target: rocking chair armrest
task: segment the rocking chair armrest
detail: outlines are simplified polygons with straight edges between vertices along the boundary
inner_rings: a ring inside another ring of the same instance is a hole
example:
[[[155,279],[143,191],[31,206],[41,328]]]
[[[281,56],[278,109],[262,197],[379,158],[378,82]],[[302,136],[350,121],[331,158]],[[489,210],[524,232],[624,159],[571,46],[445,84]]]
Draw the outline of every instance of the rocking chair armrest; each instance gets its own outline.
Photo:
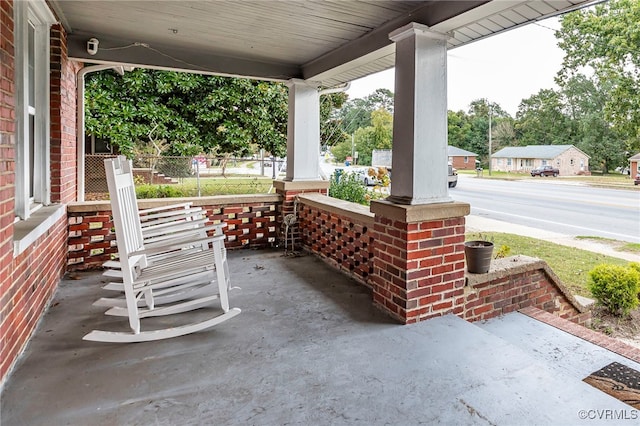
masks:
[[[194,238],[195,234],[189,234],[178,238],[163,241],[157,244],[149,245],[145,248],[141,250],[137,250],[131,253],[130,256],[145,255],[151,255],[188,248],[206,243],[219,241],[223,243],[226,237],[223,235],[217,235],[206,237]]]

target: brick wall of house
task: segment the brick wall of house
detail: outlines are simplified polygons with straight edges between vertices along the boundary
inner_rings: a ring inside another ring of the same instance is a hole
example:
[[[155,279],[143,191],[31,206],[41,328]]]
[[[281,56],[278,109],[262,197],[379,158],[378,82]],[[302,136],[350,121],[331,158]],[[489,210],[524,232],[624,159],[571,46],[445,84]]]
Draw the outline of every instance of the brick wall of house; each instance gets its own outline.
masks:
[[[465,158],[464,156],[453,156],[450,157],[453,167],[459,170],[473,170],[476,168],[475,161],[477,156],[470,156],[466,157],[468,161],[464,162]]]
[[[186,202],[190,202],[205,209],[210,223],[214,224],[224,222],[228,224],[224,232],[227,237],[225,244],[227,248],[264,248],[276,246],[278,234],[277,219],[282,197],[275,195],[254,194],[256,195],[226,196],[219,196],[183,199],[139,200],[139,208],[144,209]],[[69,237],[68,242],[68,271],[99,269],[105,261],[110,260],[112,256],[117,254],[117,250],[109,202],[98,201],[82,203],[70,203],[67,208]]]
[[[65,262],[67,249],[66,238],[67,229],[65,220],[60,220],[25,251],[13,259],[11,263],[11,273],[8,281],[3,279],[3,287],[0,299],[0,306],[3,312],[0,321],[2,341],[0,345],[0,377],[4,378],[28,341],[51,298],[65,269]]]
[[[14,256],[13,246],[14,226],[16,117],[15,107],[14,38],[13,1],[2,1],[0,5],[0,56],[0,251],[0,383],[4,382],[8,373],[18,358],[34,330],[52,295],[65,269],[67,246],[67,226],[64,218],[54,224],[25,250]],[[75,84],[74,65],[69,62],[62,46],[66,43],[64,33],[58,28],[53,36],[58,46],[51,49],[52,64],[51,93],[61,95],[51,97],[52,200],[57,201],[73,198],[73,189],[70,196],[66,187],[75,189],[75,175],[68,177],[61,175],[61,164],[65,152],[75,152],[75,114],[70,120],[66,115],[69,110],[75,110]],[[62,179],[71,181],[62,184]]]
[[[13,248],[12,241],[14,213],[14,188],[15,176],[14,172],[16,123],[15,122],[15,73],[13,23],[13,1],[1,1],[0,6],[0,295],[4,294],[8,289]],[[3,305],[0,305],[0,316],[2,313]],[[0,336],[5,336],[3,331]]]
[[[634,160],[630,160],[630,178],[634,180],[636,176],[640,175],[640,159],[632,159]]]
[[[51,142],[51,182],[52,202],[57,203],[75,201],[77,184],[76,176],[77,164],[76,135],[76,75],[83,64],[68,60],[66,34],[61,25],[53,25],[51,32],[51,53],[50,57],[51,71],[50,77],[51,83],[50,104],[51,128],[50,132]]]
[[[585,174],[589,172],[589,160],[587,155],[574,147],[572,147],[567,150],[551,161],[547,163],[558,168],[561,176],[567,176]],[[536,167],[541,166],[541,163],[536,165]]]
[[[591,318],[590,312],[576,301],[560,280],[544,261],[526,256],[515,256],[509,258],[493,260],[491,270],[486,274],[467,274],[467,285],[464,290],[464,306],[461,317],[470,321],[485,320],[529,307],[534,307],[556,315],[560,317],[582,325],[587,325]]]
[[[373,215],[368,213],[368,209],[350,202],[351,206],[340,208],[345,202],[327,197],[308,194],[299,198],[298,218],[302,245],[334,267],[350,275],[360,282],[368,286],[370,278],[373,272],[374,256],[373,248],[375,239],[374,222]],[[326,201],[330,201],[332,206],[327,206]],[[324,198],[325,204],[318,202]],[[356,212],[363,209],[367,212]]]

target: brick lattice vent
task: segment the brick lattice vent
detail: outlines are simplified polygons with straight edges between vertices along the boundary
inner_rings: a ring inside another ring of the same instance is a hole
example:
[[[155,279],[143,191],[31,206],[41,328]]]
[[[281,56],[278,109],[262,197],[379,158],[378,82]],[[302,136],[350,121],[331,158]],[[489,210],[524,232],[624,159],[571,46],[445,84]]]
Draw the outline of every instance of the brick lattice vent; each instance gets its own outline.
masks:
[[[276,246],[278,237],[277,218],[281,198],[277,195],[258,195],[204,197],[196,199],[183,199],[140,200],[139,205],[140,210],[157,206],[190,202],[194,205],[205,209],[210,224],[225,222],[228,226],[223,230],[227,238],[225,245],[229,249],[244,248],[266,248]],[[69,235],[67,271],[80,270],[100,269],[105,261],[111,260],[117,253],[117,249],[109,202],[70,203],[67,210]]]
[[[373,224],[357,223],[354,219],[347,216],[334,213],[313,206],[302,204],[298,208],[302,241],[303,245],[326,260],[335,267],[349,273],[356,279],[364,284],[368,284],[369,277],[373,272],[373,245],[374,239]]]

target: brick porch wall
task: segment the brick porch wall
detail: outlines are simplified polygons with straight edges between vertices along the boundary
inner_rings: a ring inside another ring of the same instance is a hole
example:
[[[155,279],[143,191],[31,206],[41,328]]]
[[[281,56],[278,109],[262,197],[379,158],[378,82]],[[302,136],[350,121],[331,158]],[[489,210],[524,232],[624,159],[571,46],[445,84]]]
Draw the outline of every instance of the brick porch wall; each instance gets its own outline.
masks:
[[[489,274],[466,274],[467,285],[464,290],[464,309],[461,317],[469,321],[485,320],[529,307],[534,307],[581,325],[588,325],[592,316],[589,310],[578,303],[557,276],[543,260],[525,256],[514,256],[509,258],[493,260]]]
[[[374,217],[367,207],[317,194],[303,194],[298,196],[298,218],[301,240],[304,248],[317,255],[330,265],[372,289],[373,302],[394,317],[405,323],[420,321],[432,317],[452,313],[470,321],[483,320],[528,307],[535,307],[582,325],[589,324],[590,312],[579,304],[545,262],[538,259],[522,256],[492,261],[491,271],[486,274],[470,274],[465,271],[463,246],[464,238],[464,218],[441,219],[419,223],[407,223]]]
[[[0,6],[0,120],[0,329],[0,384],[4,383],[9,372],[22,352],[50,300],[64,271],[67,251],[67,228],[65,218],[60,219],[21,253],[14,255],[14,228],[16,139],[14,30],[13,1],[1,1]],[[75,75],[78,65],[69,61],[66,52],[66,36],[60,26],[51,30],[51,105],[51,198],[54,203],[72,200],[75,196],[75,108],[76,102]],[[65,169],[71,163],[71,173]]]
[[[285,239],[287,239],[287,245],[291,245],[295,248],[301,246],[301,242],[299,224],[295,222],[288,230],[289,234],[285,235],[286,228],[284,225],[284,220],[287,215],[293,215],[297,217],[296,205],[295,201],[298,196],[303,194],[316,193],[324,195],[328,195],[329,181],[287,181],[277,180],[273,182],[277,194],[281,195],[282,199],[282,203],[280,212],[277,216],[280,245],[284,247],[285,243]]]
[[[219,196],[195,198],[153,199],[139,201],[138,206],[143,209],[187,202],[206,209],[208,218],[212,224],[224,222],[228,225],[224,231],[227,238],[225,245],[229,248],[265,248],[277,245],[278,228],[277,221],[281,199],[280,195],[258,194],[235,196]],[[109,202],[101,201],[74,203],[69,204],[67,209],[69,234],[68,245],[68,271],[99,269],[103,263],[117,254],[117,250]]]
[[[367,207],[318,194],[305,194],[299,196],[299,223],[302,245],[309,250],[319,256],[332,266],[350,275],[359,282],[369,286],[374,264],[374,242],[376,238],[374,228],[374,218]]]

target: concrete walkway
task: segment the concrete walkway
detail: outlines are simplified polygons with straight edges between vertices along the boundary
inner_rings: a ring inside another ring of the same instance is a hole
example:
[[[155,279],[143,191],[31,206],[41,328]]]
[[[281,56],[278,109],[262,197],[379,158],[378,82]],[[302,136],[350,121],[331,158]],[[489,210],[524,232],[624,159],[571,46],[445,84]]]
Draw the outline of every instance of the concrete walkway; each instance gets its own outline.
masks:
[[[617,251],[610,245],[593,241],[578,239],[558,233],[495,220],[476,215],[470,215],[466,217],[467,232],[501,232],[541,239],[557,244],[573,247],[627,260],[631,262],[640,262],[640,255],[632,253]]]
[[[581,378],[615,360],[640,371],[640,365],[549,326],[512,314],[482,328],[451,315],[408,326],[398,325],[372,307],[370,291],[332,269],[314,256],[283,257],[281,251],[239,251],[230,253],[232,284],[241,288],[231,292],[231,304],[244,310],[240,315],[212,330],[168,340],[135,344],[110,344],[81,341],[82,336],[94,328],[126,328],[126,320],[103,316],[103,309],[91,306],[92,301],[109,293],[101,289],[101,274],[78,274],[63,280],[49,310],[3,390],[1,405],[1,426],[28,425],[404,425],[431,424],[458,425],[612,424],[610,418],[583,417],[583,410],[607,410],[631,414],[632,408],[583,382]],[[518,341],[517,337],[536,336],[534,347]],[[571,354],[570,367],[559,354]]]

